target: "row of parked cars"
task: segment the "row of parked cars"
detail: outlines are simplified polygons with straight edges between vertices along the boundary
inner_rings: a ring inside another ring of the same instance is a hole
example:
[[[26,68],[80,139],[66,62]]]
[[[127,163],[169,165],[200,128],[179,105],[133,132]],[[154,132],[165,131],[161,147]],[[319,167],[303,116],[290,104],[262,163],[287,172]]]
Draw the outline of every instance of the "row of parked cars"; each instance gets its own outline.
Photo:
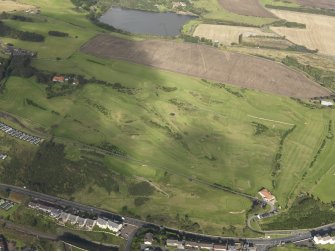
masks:
[[[2,199],[0,199],[0,208],[6,211],[10,210],[15,204],[14,202],[8,200]]]
[[[0,122],[0,130],[1,130],[8,134],[21,140],[23,140],[36,145],[40,143],[43,139],[40,138],[35,136],[30,135],[15,129],[5,124]]]

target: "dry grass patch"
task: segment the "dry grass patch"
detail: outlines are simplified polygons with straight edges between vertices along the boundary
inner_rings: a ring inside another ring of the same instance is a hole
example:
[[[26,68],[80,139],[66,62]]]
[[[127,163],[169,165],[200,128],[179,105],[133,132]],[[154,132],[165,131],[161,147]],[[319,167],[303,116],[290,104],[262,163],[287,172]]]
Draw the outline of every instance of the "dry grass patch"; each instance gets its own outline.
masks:
[[[35,7],[30,5],[19,3],[15,1],[5,0],[0,0],[0,12],[7,12],[18,11],[22,11],[31,9],[35,9]]]
[[[304,6],[315,8],[333,9],[335,9],[335,1],[333,0],[295,0],[295,2]]]
[[[210,39],[214,41],[218,41],[225,45],[230,45],[233,43],[239,43],[239,38],[242,33],[242,37],[261,36],[277,36],[276,34],[272,33],[265,32],[258,28],[249,27],[233,26],[220,25],[206,24],[199,24],[195,30],[193,36],[206,37],[204,38]]]
[[[335,55],[335,17],[326,16],[311,14],[291,12],[290,11],[272,10],[273,13],[279,17],[286,20],[306,24],[306,29],[289,28],[281,27],[272,27],[272,30],[283,36],[286,36],[286,38],[294,43],[305,46],[310,49],[318,49],[320,53],[332,55]]]

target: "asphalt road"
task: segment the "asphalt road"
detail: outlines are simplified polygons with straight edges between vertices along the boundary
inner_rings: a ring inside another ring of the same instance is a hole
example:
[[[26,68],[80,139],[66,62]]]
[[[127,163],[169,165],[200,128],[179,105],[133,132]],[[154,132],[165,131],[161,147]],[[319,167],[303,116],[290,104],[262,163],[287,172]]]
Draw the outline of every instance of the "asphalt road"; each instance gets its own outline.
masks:
[[[155,224],[141,220],[129,217],[122,217],[121,215],[110,212],[109,211],[86,205],[76,202],[62,199],[57,197],[44,194],[36,192],[23,188],[5,184],[0,183],[0,189],[5,190],[9,189],[14,192],[20,193],[38,199],[43,200],[62,206],[72,207],[80,210],[90,212],[94,214],[106,216],[113,219],[120,220],[123,218],[125,223],[134,225],[138,227],[142,227],[144,225],[150,225],[160,227]],[[262,250],[266,250],[267,247],[275,246],[280,244],[291,243],[299,242],[311,238],[318,233],[324,233],[335,230],[335,223],[312,229],[306,230],[301,230],[301,232],[297,232],[300,230],[292,230],[296,232],[296,234],[287,237],[277,238],[242,238],[245,241],[252,243]],[[225,237],[208,235],[204,234],[194,233],[166,227],[167,230],[178,231],[182,232],[183,234],[188,235],[202,239],[206,239],[213,242],[233,240],[236,241],[240,241],[241,238],[235,237]],[[129,241],[128,239],[127,246],[128,250],[130,249],[131,241],[134,236],[129,236]]]

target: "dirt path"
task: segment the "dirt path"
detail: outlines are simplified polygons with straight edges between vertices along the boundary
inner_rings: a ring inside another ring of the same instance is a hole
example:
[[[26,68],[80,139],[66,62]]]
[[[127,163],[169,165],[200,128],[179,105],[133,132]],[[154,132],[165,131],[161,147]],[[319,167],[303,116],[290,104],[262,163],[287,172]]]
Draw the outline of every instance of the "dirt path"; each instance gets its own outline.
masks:
[[[288,125],[294,126],[294,124],[280,121],[269,119],[264,118],[250,115],[247,116],[249,117],[261,120],[272,122],[283,124]]]
[[[165,196],[169,198],[169,194],[163,190],[158,186],[149,180],[148,180],[143,177],[141,177],[137,176],[136,179],[142,181],[144,181],[148,183],[158,191],[165,195]]]

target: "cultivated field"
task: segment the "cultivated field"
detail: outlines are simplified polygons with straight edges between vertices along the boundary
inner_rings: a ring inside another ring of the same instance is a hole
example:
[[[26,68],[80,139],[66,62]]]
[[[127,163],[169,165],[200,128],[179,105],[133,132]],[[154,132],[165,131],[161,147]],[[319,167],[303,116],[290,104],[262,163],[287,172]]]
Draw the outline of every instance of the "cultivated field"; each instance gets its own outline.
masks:
[[[239,37],[241,34],[245,37],[260,35],[261,36],[277,36],[276,34],[264,32],[260,29],[251,27],[233,26],[220,25],[206,24],[201,24],[196,27],[193,36],[206,37],[204,38],[210,39],[214,41],[218,41],[225,45],[230,45],[233,43],[239,43]]]
[[[30,5],[22,4],[15,1],[7,0],[0,0],[0,13],[3,12],[20,11],[31,9],[35,9],[35,7]]]
[[[279,27],[272,27],[271,29],[281,35],[286,37],[289,40],[295,43],[300,45],[304,45],[310,49],[318,49],[320,53],[335,55],[335,17],[326,16],[311,14],[291,12],[289,11],[272,10],[273,13],[279,17],[286,20],[306,24],[306,29],[302,29]]]
[[[211,47],[186,43],[179,43],[168,41],[153,40],[139,41],[130,41],[107,35],[99,35],[82,47],[83,52],[105,58],[118,59],[156,67],[163,69],[203,78],[234,84],[247,88],[256,89],[277,94],[302,98],[329,95],[328,91],[318,86],[303,75],[274,62],[258,58],[230,52],[222,52],[217,49]]]
[[[231,12],[241,15],[252,16],[268,18],[275,18],[277,17],[267,10],[260,4],[259,0],[219,0],[220,4],[224,7],[223,8]]]
[[[295,2],[304,6],[306,6],[316,8],[333,9],[335,9],[335,1],[333,0],[316,0],[318,1],[312,0],[295,0]]]

